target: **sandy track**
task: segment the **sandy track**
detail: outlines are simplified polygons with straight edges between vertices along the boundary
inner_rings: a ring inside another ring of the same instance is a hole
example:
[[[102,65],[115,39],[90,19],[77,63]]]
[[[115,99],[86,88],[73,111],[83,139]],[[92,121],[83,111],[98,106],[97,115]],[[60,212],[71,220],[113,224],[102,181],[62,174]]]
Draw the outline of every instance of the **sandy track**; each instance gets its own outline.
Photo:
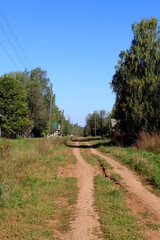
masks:
[[[128,187],[128,191],[134,194],[140,199],[143,204],[145,204],[149,211],[150,210],[156,217],[158,222],[160,223],[160,198],[156,196],[145,188],[142,184],[137,175],[133,174],[133,172],[118,162],[106,156],[102,153],[92,148],[91,149],[91,153],[96,154],[103,158],[104,159],[110,164],[112,165],[114,171],[122,176],[124,180],[124,182]]]
[[[79,191],[77,203],[76,207],[77,211],[75,220],[71,223],[71,231],[65,239],[74,240],[95,240],[99,239],[96,234],[95,231],[101,232],[100,231],[100,224],[98,220],[98,216],[93,206],[94,200],[93,194],[94,188],[94,181],[93,183],[94,175],[94,169],[90,165],[86,163],[84,159],[81,157],[79,148],[74,148],[73,151],[74,154],[77,159],[76,169],[77,171],[76,170],[73,176],[77,178]],[[76,145],[78,146],[78,142]]]

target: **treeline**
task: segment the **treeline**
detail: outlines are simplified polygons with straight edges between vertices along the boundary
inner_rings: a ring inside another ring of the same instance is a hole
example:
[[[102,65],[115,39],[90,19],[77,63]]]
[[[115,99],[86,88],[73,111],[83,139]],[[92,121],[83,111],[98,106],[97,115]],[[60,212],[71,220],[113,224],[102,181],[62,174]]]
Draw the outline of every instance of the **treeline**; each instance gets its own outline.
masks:
[[[51,84],[50,80],[47,75],[47,72],[39,68],[37,68],[30,71],[25,70],[24,72],[15,72],[4,75],[0,77],[0,113],[3,117],[1,119],[2,137],[15,138],[19,136],[34,137],[42,137],[48,133],[49,125],[49,119],[51,94]],[[71,131],[74,130],[75,126],[71,124],[69,120],[68,120],[63,116],[62,112],[55,103],[55,95],[53,95],[51,112],[52,116],[51,127],[51,133],[53,133],[57,130],[58,126],[61,126],[59,134],[61,134],[62,126],[63,121],[63,135],[71,134]],[[76,130],[80,126],[76,127]]]
[[[115,73],[112,80],[111,85],[116,97],[115,105],[113,111],[113,117],[119,121],[118,128],[122,133],[130,134],[131,133],[138,133],[142,131],[151,133],[155,132],[159,132],[160,126],[160,32],[158,26],[158,20],[155,18],[148,19],[142,19],[141,22],[132,24],[133,39],[131,45],[130,49],[126,51],[121,51],[119,58],[118,63],[115,68]]]
[[[86,118],[86,124],[84,130],[84,136],[108,136],[110,134],[111,130],[111,115],[110,113],[105,111],[106,110],[102,110],[100,111],[95,111],[91,114],[88,114]]]

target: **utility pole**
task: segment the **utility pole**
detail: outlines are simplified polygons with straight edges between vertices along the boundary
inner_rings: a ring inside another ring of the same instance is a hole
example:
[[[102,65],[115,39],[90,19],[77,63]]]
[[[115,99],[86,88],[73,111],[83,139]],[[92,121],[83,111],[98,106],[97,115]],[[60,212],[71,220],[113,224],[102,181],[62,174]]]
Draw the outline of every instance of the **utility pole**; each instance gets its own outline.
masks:
[[[68,114],[68,135],[70,135],[70,118]]]
[[[64,113],[64,109],[62,112],[62,138],[63,136],[63,121]]]
[[[51,83],[51,93],[50,104],[50,108],[49,121],[49,137],[50,135],[51,127],[51,123],[52,109],[52,97],[53,93],[52,89],[53,85]]]
[[[96,112],[95,114],[95,138],[96,136]]]
[[[78,135],[78,124],[76,124],[76,138]]]

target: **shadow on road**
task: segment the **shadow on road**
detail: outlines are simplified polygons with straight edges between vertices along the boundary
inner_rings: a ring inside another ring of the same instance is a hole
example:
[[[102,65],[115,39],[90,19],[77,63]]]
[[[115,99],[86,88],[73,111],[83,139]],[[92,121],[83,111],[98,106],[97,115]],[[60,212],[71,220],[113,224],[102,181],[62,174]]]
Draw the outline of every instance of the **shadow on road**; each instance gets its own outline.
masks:
[[[76,138],[72,139],[72,142],[84,142],[93,141],[102,140],[103,138],[103,140],[106,138],[97,137],[93,137],[95,138],[91,137],[85,138],[86,137],[82,137],[80,138]]]
[[[93,142],[91,145],[86,145],[85,143],[92,141],[100,140],[100,138],[90,138],[92,139],[87,140],[89,139],[76,139],[72,140],[72,143],[71,144],[67,143],[66,144],[67,147],[74,148],[80,148],[84,149],[95,148],[95,149],[100,147],[101,146],[108,146],[108,147],[116,145],[111,141],[105,142],[99,142],[94,144]],[[77,142],[82,142],[80,143],[84,142],[84,144],[81,144],[77,146],[73,144]],[[103,138],[102,140],[104,140]]]

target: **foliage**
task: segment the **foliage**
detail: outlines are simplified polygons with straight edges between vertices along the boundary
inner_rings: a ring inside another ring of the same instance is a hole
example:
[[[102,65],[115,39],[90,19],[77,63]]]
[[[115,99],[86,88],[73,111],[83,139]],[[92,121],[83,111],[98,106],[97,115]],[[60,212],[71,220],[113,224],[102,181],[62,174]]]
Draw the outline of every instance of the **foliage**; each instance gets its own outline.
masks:
[[[116,100],[114,108],[114,117],[120,121],[119,125],[121,132],[138,132],[143,130],[151,132],[154,131],[158,131],[160,127],[160,106],[159,99],[160,95],[159,91],[160,85],[160,61],[159,46],[160,42],[159,33],[157,27],[158,21],[154,18],[149,19],[144,19],[139,23],[132,23],[133,38],[131,46],[129,50],[120,52],[118,64],[115,68],[115,73],[112,80],[111,85],[116,95]]]
[[[84,128],[84,127],[79,126],[77,122],[76,124],[72,124],[71,127],[71,133],[73,136],[77,136],[80,137],[78,136],[83,136]]]
[[[2,123],[2,129],[3,135],[7,137],[11,137],[15,138],[16,136],[21,134],[25,132],[30,125],[28,110],[28,108],[26,100],[26,92],[24,87],[12,74],[8,75],[6,74],[0,78],[0,112],[3,116]]]
[[[50,106],[51,90],[50,81],[47,75],[46,71],[41,70],[40,68],[36,68],[31,71],[30,75],[27,79],[25,84],[26,84],[27,97],[27,101],[29,109],[30,120],[32,121],[32,126],[30,130],[31,131],[31,135],[38,137],[42,136],[45,131],[46,134],[48,127],[49,112]]]
[[[108,135],[111,130],[110,118],[110,114],[105,111],[106,110],[102,110],[100,111],[94,111],[94,113],[92,114],[88,114],[86,118],[86,124],[84,130],[84,136],[103,136],[101,137]]]
[[[47,76],[47,72],[38,67],[34,69],[29,72],[26,70],[23,72],[16,72],[10,73],[5,75],[0,78],[0,113],[4,116],[2,124],[2,134],[7,137],[14,138],[19,136],[23,136],[42,137],[48,133],[49,123],[50,104],[51,96],[51,85],[50,80]],[[59,134],[62,134],[62,120],[63,122],[63,135],[65,136],[73,134],[78,136],[82,136],[83,128],[76,124],[75,125],[71,124],[69,118],[67,121],[64,115],[62,118],[62,112],[55,103],[55,95],[52,96],[51,123],[51,134],[55,133],[59,124],[61,127]]]

